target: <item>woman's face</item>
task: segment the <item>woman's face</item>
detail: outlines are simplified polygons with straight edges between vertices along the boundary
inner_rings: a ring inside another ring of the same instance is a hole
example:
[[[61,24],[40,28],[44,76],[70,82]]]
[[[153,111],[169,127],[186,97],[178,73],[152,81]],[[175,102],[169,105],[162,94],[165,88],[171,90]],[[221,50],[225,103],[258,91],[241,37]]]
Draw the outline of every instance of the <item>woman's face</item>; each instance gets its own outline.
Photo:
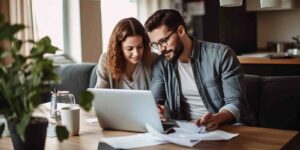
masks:
[[[122,49],[123,55],[127,63],[135,64],[139,63],[142,57],[144,50],[144,48],[142,36],[138,35],[134,36],[128,36],[122,43]]]

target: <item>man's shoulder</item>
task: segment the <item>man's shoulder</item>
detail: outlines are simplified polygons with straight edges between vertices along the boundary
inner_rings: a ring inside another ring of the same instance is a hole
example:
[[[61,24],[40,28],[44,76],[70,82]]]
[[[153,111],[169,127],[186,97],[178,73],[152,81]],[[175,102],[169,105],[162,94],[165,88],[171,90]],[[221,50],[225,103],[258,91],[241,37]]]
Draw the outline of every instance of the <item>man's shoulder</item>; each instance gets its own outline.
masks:
[[[228,58],[235,55],[234,51],[228,46],[224,44],[218,43],[209,42],[205,41],[198,40],[194,41],[196,42],[193,55],[195,59],[199,59],[209,61],[219,61],[225,58]]]
[[[227,45],[219,43],[216,43],[204,41],[198,40],[197,42],[197,46],[201,54],[200,56],[205,57],[209,56],[213,57],[227,55],[227,54],[234,55],[234,51]]]
[[[205,41],[197,40],[198,45],[202,46],[201,47],[201,48],[209,50],[224,50],[229,49],[231,48],[227,45],[221,43],[217,43]]]

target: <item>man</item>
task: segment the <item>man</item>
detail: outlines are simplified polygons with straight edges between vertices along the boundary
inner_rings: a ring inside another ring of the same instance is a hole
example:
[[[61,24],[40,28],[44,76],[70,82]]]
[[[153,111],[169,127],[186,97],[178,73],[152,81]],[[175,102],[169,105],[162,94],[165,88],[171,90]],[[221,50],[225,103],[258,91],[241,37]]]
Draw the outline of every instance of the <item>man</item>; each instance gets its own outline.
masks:
[[[198,126],[204,125],[207,131],[214,130],[224,123],[241,122],[241,115],[244,115],[248,111],[245,99],[245,87],[243,81],[243,73],[238,60],[234,53],[228,46],[220,44],[201,41],[197,40],[193,37],[187,35],[184,21],[182,17],[177,11],[169,9],[157,11],[149,17],[144,26],[148,32],[152,42],[151,46],[159,51],[161,55],[153,66],[151,86],[150,88],[157,102],[159,110],[162,116],[164,112],[164,104],[166,100],[172,119],[179,119],[194,120]],[[249,114],[251,119],[251,112]]]

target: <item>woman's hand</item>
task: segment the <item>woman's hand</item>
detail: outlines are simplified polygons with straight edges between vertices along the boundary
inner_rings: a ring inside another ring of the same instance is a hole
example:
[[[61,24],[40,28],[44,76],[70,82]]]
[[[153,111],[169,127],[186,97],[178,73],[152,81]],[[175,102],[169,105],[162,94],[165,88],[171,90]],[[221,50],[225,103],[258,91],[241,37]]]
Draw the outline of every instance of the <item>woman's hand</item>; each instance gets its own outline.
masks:
[[[161,121],[166,121],[165,117],[164,116],[165,111],[165,107],[162,105],[157,104],[157,109],[160,116]]]

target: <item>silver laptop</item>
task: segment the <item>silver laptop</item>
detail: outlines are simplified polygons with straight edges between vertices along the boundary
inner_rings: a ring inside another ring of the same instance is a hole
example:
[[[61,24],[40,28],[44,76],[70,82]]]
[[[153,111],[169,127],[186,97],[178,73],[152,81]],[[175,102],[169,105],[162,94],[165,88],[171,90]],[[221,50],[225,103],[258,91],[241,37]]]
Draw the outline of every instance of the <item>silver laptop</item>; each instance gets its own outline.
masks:
[[[153,127],[153,128],[162,133],[164,132],[162,124],[159,116],[154,98],[150,91],[142,90],[135,90],[113,89],[107,89],[89,88],[88,91],[93,92],[94,96],[93,106],[98,120],[100,125],[104,129],[110,129],[127,131],[142,132],[147,132],[146,127],[147,123]]]

